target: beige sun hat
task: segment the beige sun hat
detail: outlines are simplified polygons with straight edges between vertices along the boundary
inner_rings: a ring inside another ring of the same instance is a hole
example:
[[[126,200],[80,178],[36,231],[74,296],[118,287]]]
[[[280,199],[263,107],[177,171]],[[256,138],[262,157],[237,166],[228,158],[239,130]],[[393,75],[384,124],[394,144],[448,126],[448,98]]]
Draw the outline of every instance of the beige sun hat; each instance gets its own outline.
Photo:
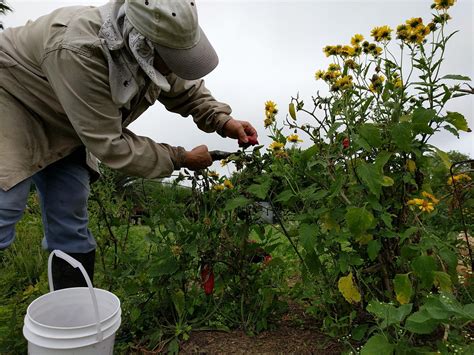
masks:
[[[199,25],[195,0],[125,0],[125,12],[128,19],[138,32],[153,42],[159,55],[171,70],[179,77],[189,80],[201,78],[211,72],[218,64],[218,57],[213,47]]]

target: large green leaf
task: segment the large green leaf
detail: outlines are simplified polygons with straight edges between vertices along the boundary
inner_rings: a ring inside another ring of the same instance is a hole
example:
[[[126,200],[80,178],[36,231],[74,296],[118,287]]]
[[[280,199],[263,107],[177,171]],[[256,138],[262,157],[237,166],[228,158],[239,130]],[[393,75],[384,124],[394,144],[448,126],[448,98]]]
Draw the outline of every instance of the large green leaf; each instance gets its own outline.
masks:
[[[366,123],[361,126],[358,131],[359,134],[371,147],[376,148],[381,146],[382,144],[382,139],[380,130],[373,124],[369,123]]]
[[[392,140],[399,149],[405,152],[410,152],[412,145],[413,137],[411,125],[409,122],[402,122],[393,126],[390,131],[391,133]]]
[[[316,240],[316,236],[318,229],[319,228],[315,225],[311,224],[302,224],[299,229],[300,241],[303,247],[307,252],[314,251],[314,247]]]
[[[352,233],[356,235],[360,235],[366,232],[370,228],[371,228],[374,221],[374,217],[371,212],[368,211],[364,208],[353,207],[349,207],[345,216],[346,222],[349,229]]]
[[[254,196],[260,199],[265,199],[269,190],[271,186],[271,180],[267,180],[259,184],[253,184],[248,187],[247,190],[250,193]]]
[[[430,334],[435,330],[439,323],[436,319],[433,319],[431,315],[428,313],[426,309],[422,309],[419,311],[414,313],[408,317],[405,324],[405,328],[411,332],[418,334]]]
[[[445,167],[449,170],[450,169],[452,164],[451,159],[450,159],[448,154],[445,152],[435,147],[435,149],[434,147],[436,153],[439,157],[443,163]]]
[[[382,320],[380,327],[383,329],[389,326],[394,324],[398,324],[402,323],[405,318],[409,315],[412,310],[412,304],[405,304],[398,307],[387,303],[383,303],[378,301],[371,301],[367,307],[367,311],[371,313],[381,320]]]
[[[430,121],[434,119],[436,115],[435,111],[431,109],[418,108],[413,111],[412,118],[413,129],[415,133],[420,133],[431,134],[435,131],[429,126]]]
[[[447,111],[446,121],[453,125],[456,129],[467,132],[471,131],[468,125],[467,121],[463,115],[457,112],[451,112]]]
[[[392,355],[394,350],[394,345],[390,344],[386,337],[381,334],[377,334],[372,336],[362,348],[360,355]]]
[[[370,240],[367,246],[367,252],[370,260],[372,260],[372,261],[376,259],[382,247],[380,241],[376,240]]]
[[[415,274],[419,279],[422,287],[426,288],[430,288],[433,284],[434,278],[434,273],[437,269],[437,264],[435,260],[432,256],[425,255],[421,255],[415,259],[411,262],[411,266]]]
[[[357,173],[361,179],[364,184],[368,189],[371,192],[378,198],[380,195],[383,183],[383,176],[380,172],[374,165],[370,165],[364,162],[360,162],[356,169]]]
[[[228,201],[225,206],[224,211],[231,211],[237,208],[248,206],[251,202],[252,201],[242,196],[238,196],[240,197],[237,197]]]
[[[409,274],[398,274],[395,276],[394,283],[394,287],[397,299],[400,304],[408,304],[410,301],[413,291],[412,285],[410,280],[409,278]]]

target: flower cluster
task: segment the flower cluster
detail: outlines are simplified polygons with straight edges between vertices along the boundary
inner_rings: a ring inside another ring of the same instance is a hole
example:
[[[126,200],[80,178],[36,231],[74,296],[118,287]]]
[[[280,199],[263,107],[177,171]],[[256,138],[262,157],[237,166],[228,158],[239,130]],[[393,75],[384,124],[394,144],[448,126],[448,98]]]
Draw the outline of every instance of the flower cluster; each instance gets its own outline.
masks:
[[[391,36],[392,30],[389,26],[385,25],[386,26],[377,27],[373,28],[371,32],[372,37],[373,37],[376,42],[382,42],[391,40]]]
[[[275,118],[278,111],[276,103],[270,100],[265,103],[265,117],[264,124],[265,128],[269,127],[271,125],[275,122]]]
[[[228,179],[225,179],[223,183],[221,184],[217,184],[213,186],[213,190],[216,191],[223,191],[227,188],[228,189],[233,189],[234,187],[233,183]]]
[[[424,41],[426,36],[432,32],[436,30],[436,26],[434,22],[432,22],[425,26],[422,18],[415,18],[415,17],[406,21],[405,23],[398,26],[396,31],[397,35],[397,38],[401,40],[406,43],[416,44],[420,44]]]
[[[448,181],[447,182],[448,185],[453,185],[453,183],[466,182],[470,181],[472,180],[470,176],[464,173],[459,174],[452,176],[454,177],[449,177]]]
[[[371,83],[369,87],[369,90],[374,93],[379,93],[381,92],[383,87],[383,83],[385,80],[385,78],[384,77],[380,75],[374,74],[370,80],[371,80]]]
[[[353,77],[350,75],[341,75],[341,67],[335,63],[331,63],[328,68],[327,71],[319,70],[315,73],[316,80],[322,79],[331,86],[331,91],[335,91],[351,89],[353,85]],[[355,68],[357,64],[351,59],[346,61],[348,67],[350,66],[353,68]]]
[[[439,200],[433,195],[427,192],[423,191],[421,195],[425,198],[415,198],[408,201],[407,204],[410,206],[416,206],[423,212],[431,213],[439,202]]]

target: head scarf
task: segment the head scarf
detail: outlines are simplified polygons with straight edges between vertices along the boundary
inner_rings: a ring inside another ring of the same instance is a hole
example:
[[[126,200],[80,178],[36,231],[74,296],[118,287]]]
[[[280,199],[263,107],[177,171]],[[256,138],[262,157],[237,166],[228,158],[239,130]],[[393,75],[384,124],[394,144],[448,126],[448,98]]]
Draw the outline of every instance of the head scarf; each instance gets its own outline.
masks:
[[[145,86],[148,80],[151,79],[152,84],[147,93],[146,98],[151,103],[155,102],[160,90],[170,91],[170,85],[167,80],[153,65],[156,52],[152,42],[139,33],[131,24],[125,15],[124,5],[123,1],[113,1],[99,8],[103,23],[99,32],[99,37],[102,42],[102,49],[107,60],[109,69],[109,80],[112,98],[117,105],[130,109],[132,100]]]

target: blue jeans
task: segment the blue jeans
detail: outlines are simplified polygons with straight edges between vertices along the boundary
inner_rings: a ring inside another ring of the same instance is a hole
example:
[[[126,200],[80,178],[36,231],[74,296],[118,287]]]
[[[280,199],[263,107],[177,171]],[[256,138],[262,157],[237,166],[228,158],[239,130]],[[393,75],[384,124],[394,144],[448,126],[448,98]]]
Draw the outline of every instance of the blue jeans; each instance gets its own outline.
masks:
[[[34,183],[39,194],[41,206],[44,231],[43,248],[50,250],[58,249],[68,253],[88,253],[96,248],[96,243],[88,227],[87,203],[90,191],[90,174],[84,163],[84,150],[80,149],[69,156],[47,167],[33,176],[21,182],[8,191],[0,190],[0,250],[4,249],[11,245],[15,237],[15,226],[22,216],[25,209],[32,181]]]

